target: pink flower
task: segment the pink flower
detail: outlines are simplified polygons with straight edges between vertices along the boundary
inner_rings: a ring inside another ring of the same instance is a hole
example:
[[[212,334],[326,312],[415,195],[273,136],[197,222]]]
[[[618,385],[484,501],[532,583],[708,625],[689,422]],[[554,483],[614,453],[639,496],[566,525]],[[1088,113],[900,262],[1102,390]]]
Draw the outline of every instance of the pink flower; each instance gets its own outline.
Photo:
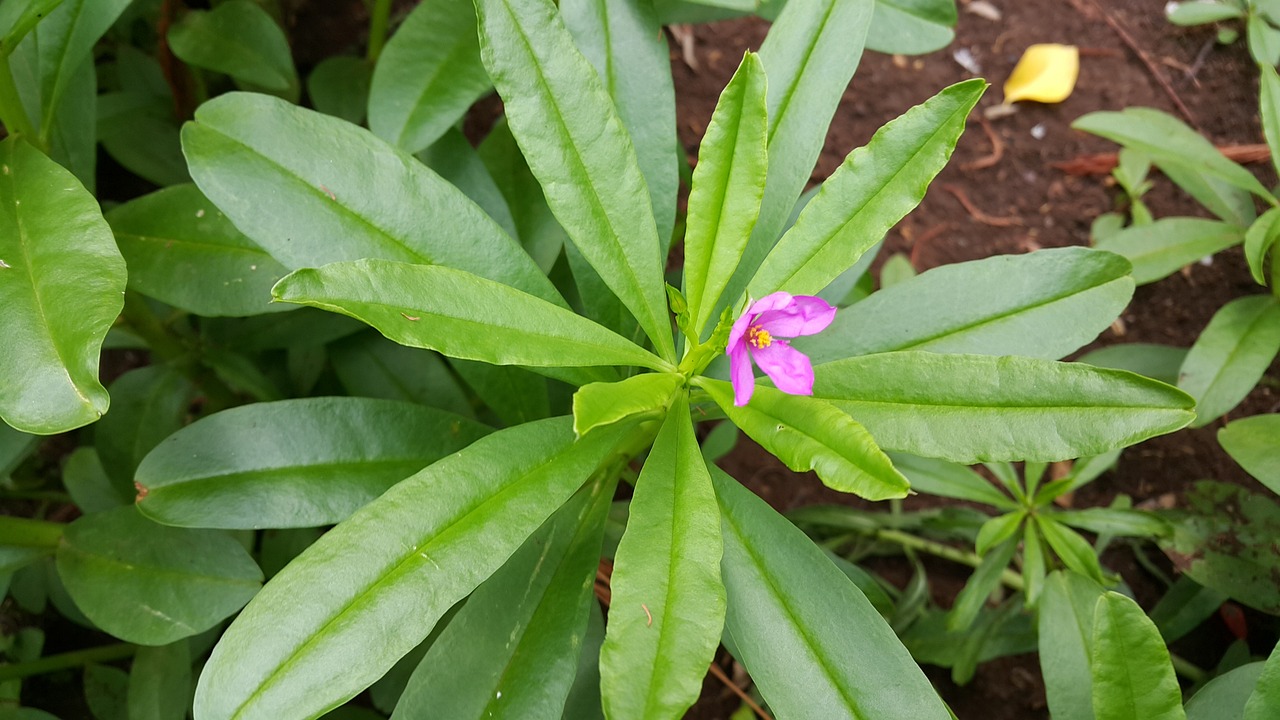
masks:
[[[776,292],[757,301],[735,321],[729,337],[726,352],[730,359],[731,376],[736,406],[746,406],[754,392],[753,360],[781,391],[797,395],[811,395],[814,379],[813,369],[808,357],[791,347],[784,339],[815,334],[826,328],[833,320],[836,308],[816,296],[793,296],[785,292]]]

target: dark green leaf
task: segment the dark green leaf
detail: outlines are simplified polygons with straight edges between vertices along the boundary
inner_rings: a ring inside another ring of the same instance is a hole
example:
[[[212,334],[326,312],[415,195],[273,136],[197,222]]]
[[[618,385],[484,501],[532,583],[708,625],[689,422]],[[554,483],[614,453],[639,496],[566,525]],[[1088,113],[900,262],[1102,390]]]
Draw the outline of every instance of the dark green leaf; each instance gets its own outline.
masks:
[[[124,497],[133,497],[135,472],[145,456],[164,439],[180,429],[185,423],[190,404],[197,390],[176,368],[161,365],[151,365],[125,373],[113,382],[110,389],[115,400],[110,411],[95,428],[94,440],[98,455],[117,492]]]
[[[184,720],[191,702],[192,690],[191,659],[188,642],[184,640],[156,647],[141,647],[135,655],[131,668],[128,690],[128,720]]]
[[[326,114],[334,116],[355,124],[361,124],[364,120],[369,97],[372,70],[368,62],[360,58],[345,56],[332,56],[318,63],[307,79],[307,92],[315,109]]]
[[[1080,357],[1077,361],[1097,367],[1111,368],[1130,371],[1172,385],[1176,385],[1179,371],[1187,353],[1188,349],[1148,343],[1125,343],[1107,347],[1092,351]]]
[[[1158,537],[1170,534],[1171,528],[1165,520],[1155,514],[1140,510],[1096,507],[1079,510],[1068,510],[1053,512],[1052,517],[1061,523],[1097,534],[1115,535],[1133,537]]]
[[[1150,619],[1155,623],[1166,643],[1171,643],[1183,637],[1217,612],[1228,596],[1217,591],[1200,585],[1185,575],[1179,577],[1165,593],[1149,614]]]
[[[437,408],[468,417],[474,414],[464,389],[439,355],[403,346],[385,339],[372,330],[328,346],[329,358],[343,386],[350,395],[411,402]]]

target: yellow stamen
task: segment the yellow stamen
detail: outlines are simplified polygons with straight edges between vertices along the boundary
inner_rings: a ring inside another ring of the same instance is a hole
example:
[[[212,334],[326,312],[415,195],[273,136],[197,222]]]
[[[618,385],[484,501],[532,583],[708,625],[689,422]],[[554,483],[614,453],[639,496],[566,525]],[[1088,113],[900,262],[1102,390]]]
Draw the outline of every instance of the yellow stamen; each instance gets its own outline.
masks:
[[[754,347],[758,349],[766,348],[770,346],[772,342],[771,334],[766,330],[758,326],[753,325],[748,328],[747,334],[749,343]]]

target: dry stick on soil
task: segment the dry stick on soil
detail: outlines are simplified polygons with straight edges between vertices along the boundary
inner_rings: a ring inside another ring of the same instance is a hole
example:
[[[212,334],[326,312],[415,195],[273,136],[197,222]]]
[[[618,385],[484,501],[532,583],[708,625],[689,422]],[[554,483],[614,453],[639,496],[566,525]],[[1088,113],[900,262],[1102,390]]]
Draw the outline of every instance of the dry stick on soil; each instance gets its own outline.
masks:
[[[939,186],[954,196],[974,220],[983,224],[998,227],[1004,227],[1019,226],[1023,224],[1020,218],[1012,217],[996,217],[986,214],[975,206],[962,188],[949,184],[943,184]]]
[[[919,268],[919,253],[929,242],[951,229],[949,223],[943,223],[929,229],[916,238],[911,245],[911,250],[908,258],[910,265],[914,268]]]
[[[960,166],[963,171],[983,169],[996,165],[1003,157],[1004,145],[993,129],[990,123],[985,117],[979,116],[978,119],[992,147],[990,154]]]
[[[1115,168],[1118,162],[1117,153],[1102,153],[1078,156],[1069,160],[1052,163],[1051,166],[1071,175],[1105,175]],[[1247,144],[1243,145],[1216,146],[1218,150],[1229,159],[1238,163],[1247,164],[1265,162],[1270,159],[1270,150],[1266,144]]]

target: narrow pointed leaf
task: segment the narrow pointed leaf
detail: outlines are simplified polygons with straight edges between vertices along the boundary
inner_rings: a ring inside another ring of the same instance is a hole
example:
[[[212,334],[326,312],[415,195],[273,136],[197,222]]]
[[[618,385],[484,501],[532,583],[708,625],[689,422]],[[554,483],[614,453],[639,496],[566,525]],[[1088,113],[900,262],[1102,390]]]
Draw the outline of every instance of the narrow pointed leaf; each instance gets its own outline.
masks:
[[[976,79],[956,84],[882,127],[865,147],[854,150],[800,214],[794,226],[780,239],[758,270],[747,288],[753,297],[762,297],[779,289],[798,294],[816,294],[852,265],[922,200],[929,183],[945,165],[965,127],[966,118],[987,87],[985,81]]]
[[[551,209],[576,246],[644,328],[662,357],[672,359],[675,353],[667,313],[659,243],[646,184],[629,137],[598,75],[576,48],[550,0],[481,0],[477,6],[480,21],[482,58],[504,103],[508,123],[534,175],[539,179]]]
[[[997,516],[985,522],[980,528],[975,544],[975,551],[980,555],[986,555],[989,549],[1013,536],[1020,528],[1023,520],[1026,516],[1025,512],[1015,511]]]
[[[373,258],[456,267],[523,290],[553,302],[563,303],[550,283],[524,251],[470,199],[412,157],[347,122],[289,104],[275,97],[231,92],[203,104],[182,131],[183,150],[197,185],[240,230],[289,269],[320,266],[331,262]]]
[[[1166,6],[1166,18],[1173,24],[1183,26],[1190,26],[1223,21],[1243,17],[1245,13],[1242,9],[1231,4],[1219,2],[1215,0],[1184,0],[1186,1],[1171,3]]]
[[[1118,255],[1078,247],[1047,249],[1016,256],[1001,256],[943,266],[877,292],[838,316],[823,333],[794,342],[816,364],[853,356],[903,350],[994,355],[1017,355],[1055,360],[1068,355],[1094,339],[1111,324],[1132,298],[1134,283],[1129,276],[1130,264]]]
[[[1097,243],[1096,248],[1122,255],[1133,264],[1133,278],[1136,283],[1145,284],[1164,278],[1191,263],[1243,242],[1245,238],[1245,230],[1234,224],[1213,220],[1174,217],[1161,219],[1149,224],[1125,228]]]
[[[126,273],[124,262],[95,199],[68,172],[21,139],[13,136],[0,143],[0,308],[0,334],[5,338],[6,351],[0,355],[0,417],[15,429],[40,435],[62,432],[94,422],[108,409],[109,397],[98,380],[99,350],[108,330],[122,308]]]
[[[767,86],[764,69],[758,55],[748,52],[719,99],[702,141],[690,191],[685,239],[684,290],[690,309],[689,326],[698,337],[714,313],[756,223],[764,190],[767,165],[767,139],[768,121],[766,103]]]
[[[614,383],[594,383],[581,387],[573,396],[574,432],[581,436],[596,427],[613,423],[638,414],[651,414],[660,417],[672,403],[676,392],[687,380],[679,373],[645,373]]]
[[[842,411],[823,401],[803,396],[793,396],[769,387],[759,387],[747,406],[739,407],[734,404],[734,393],[730,383],[700,378],[697,385],[705,390],[736,425],[781,460],[791,469],[798,472],[814,471],[827,486],[839,491],[852,493],[870,500],[880,500],[905,497],[909,490],[909,483],[880,449],[865,428]]]
[[[1280,414],[1269,414],[1250,417],[1234,421],[1218,431],[1217,437],[1222,448],[1251,475],[1276,493],[1280,495]]]
[[[274,578],[227,630],[204,668],[196,693],[195,716],[204,720],[297,717],[315,717],[345,702],[385,673],[401,657],[425,638],[442,614],[492,574],[583,483],[612,450],[620,434],[601,430],[575,444],[568,417],[523,425],[491,435],[402,482],[321,537]]]
[[[211,415],[173,434],[147,455],[137,471],[138,510],[155,521],[177,526],[251,529],[320,526],[339,522],[401,480],[485,435],[489,429],[472,421],[432,408],[383,400],[338,397],[300,399],[247,405]]]
[[[1280,237],[1280,208],[1272,208],[1262,215],[1247,230],[1244,243],[1244,252],[1252,275],[1257,283],[1264,286],[1268,285],[1266,274],[1266,258]],[[1277,282],[1273,277],[1271,283]]]
[[[1244,711],[1243,720],[1265,720],[1280,713],[1280,643],[1272,651],[1258,680],[1254,691],[1247,702]]]
[[[1064,571],[1057,571],[1047,577],[1040,603],[1038,624],[1040,663],[1045,682],[1046,698],[1053,717],[1062,720],[1096,720],[1093,709],[1091,663],[1095,607],[1104,589],[1084,576]]]
[[[392,715],[393,720],[439,717],[455,719],[558,718],[576,674],[589,611],[604,526],[616,479],[604,477],[584,488],[519,549],[503,567],[476,589],[431,647],[411,677]]]
[[[1191,421],[1193,400],[1177,389],[1130,373],[1028,358],[922,353],[880,353],[815,366],[815,397],[825,398],[863,424],[882,448],[965,463],[993,460],[1024,460],[1048,462],[1093,455],[1181,428]]]
[[[1046,515],[1038,515],[1035,519],[1041,535],[1068,568],[1099,583],[1105,582],[1096,551],[1082,536],[1053,518]]]
[[[952,631],[965,631],[969,630],[994,590],[1000,585],[1002,576],[1017,550],[1017,538],[1009,538],[990,550],[984,557],[961,591],[957,596],[954,604],[947,616],[947,628]]]
[[[556,367],[574,367],[604,365],[637,365],[659,370],[668,369],[662,360],[622,337],[570,311],[510,287],[466,272],[442,266],[415,265],[381,260],[364,260],[355,262],[334,263],[321,268],[298,270],[280,281],[273,291],[277,300],[313,306],[348,315],[372,325],[389,338],[402,344],[435,350],[447,356],[490,363]]]
[[[725,549],[722,571],[728,599],[726,629],[735,646],[735,657],[744,664],[772,711],[779,717],[873,720],[946,720],[951,716],[920,669],[884,619],[847,576],[837,568],[807,536],[730,477],[713,467],[711,473],[720,505]]]
[[[1066,510],[1053,513],[1053,518],[1063,524],[1097,534],[1114,535],[1132,537],[1158,537],[1170,534],[1171,528],[1167,521],[1148,511],[1118,508],[1095,507],[1078,510]]]
[[[475,10],[473,3],[447,0],[428,0],[414,8],[385,46],[374,69],[368,104],[369,127],[378,136],[412,154],[424,149],[459,121],[473,103],[489,91],[492,85],[481,62]]]
[[[476,361],[448,358],[448,364],[456,373],[475,393],[485,407],[496,415],[504,425],[513,425],[550,417],[550,404],[546,379],[520,367],[496,365]]]
[[[636,484],[624,534],[617,550],[611,584],[612,594],[609,621],[600,657],[605,715],[615,720],[678,718],[698,699],[708,664],[712,661],[723,630],[725,606],[724,588],[720,578],[722,547],[715,494],[689,418],[687,399],[683,394],[667,415]]]
[[[1153,623],[1133,600],[1114,592],[1108,592],[1098,598],[1092,637],[1091,659],[1093,704],[1097,720],[1131,720],[1138,717],[1147,720],[1183,720],[1186,716],[1181,705],[1181,692],[1164,642]]]
[[[1013,509],[1016,505],[1008,496],[1000,492],[994,484],[963,465],[901,453],[890,453],[890,457],[894,465],[909,481],[912,489],[918,492],[980,503],[1007,510]]]
[[[1255,295],[1231,301],[1217,311],[1188,353],[1180,370],[1178,387],[1197,399],[1196,417],[1192,427],[1201,427],[1234,408],[1255,386],[1280,350],[1280,301],[1269,295]]]
[[[1259,63],[1260,79],[1260,96],[1259,100],[1260,112],[1264,135],[1272,156],[1273,166],[1280,167],[1280,133],[1280,76],[1273,65],[1265,63]]]

